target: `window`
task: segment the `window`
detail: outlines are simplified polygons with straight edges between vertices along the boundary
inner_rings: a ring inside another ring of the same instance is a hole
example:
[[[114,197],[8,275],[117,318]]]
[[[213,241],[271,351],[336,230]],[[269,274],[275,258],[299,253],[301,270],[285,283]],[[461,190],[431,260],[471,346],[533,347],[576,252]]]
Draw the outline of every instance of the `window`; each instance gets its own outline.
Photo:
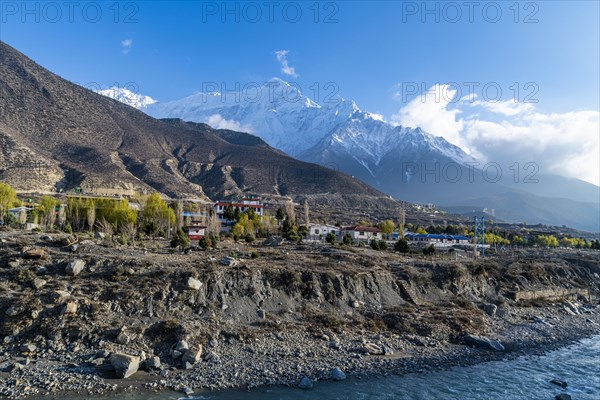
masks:
[[[364,236],[365,234],[364,230],[363,232],[362,230],[359,234],[360,236]]]
[[[319,234],[319,229],[315,229],[315,234]]]

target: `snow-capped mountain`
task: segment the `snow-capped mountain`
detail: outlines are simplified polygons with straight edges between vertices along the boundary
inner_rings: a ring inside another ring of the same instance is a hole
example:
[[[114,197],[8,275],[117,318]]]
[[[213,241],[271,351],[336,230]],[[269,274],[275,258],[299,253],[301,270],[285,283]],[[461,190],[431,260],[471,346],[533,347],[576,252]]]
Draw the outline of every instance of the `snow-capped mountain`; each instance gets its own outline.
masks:
[[[473,160],[467,154],[444,139],[424,132],[418,128],[396,127],[382,120],[379,116],[361,110],[354,101],[337,97],[321,104],[316,103],[287,82],[274,77],[258,89],[237,93],[199,93],[179,100],[162,103],[157,102],[140,108],[150,115],[159,118],[180,118],[187,121],[203,122],[216,127],[249,132],[260,137],[270,145],[301,159],[327,164],[327,154],[334,153],[353,158],[368,171],[379,165],[390,152],[401,156],[402,150],[437,152],[461,164]]]
[[[153,99],[151,97],[137,94],[125,88],[111,87],[112,88],[96,91],[100,94],[114,99],[131,106],[140,109],[142,109],[157,102]]]
[[[182,99],[163,103],[123,90],[111,90],[99,92],[138,108],[155,118],[178,118],[188,121],[206,123],[215,128],[248,132],[261,138],[268,144],[304,161],[316,163],[351,175],[396,198],[409,201],[450,206],[478,205],[489,208],[491,203],[498,218],[513,221],[532,220],[531,215],[538,215],[537,222],[565,224],[597,230],[596,226],[585,223],[592,214],[597,222],[597,187],[580,181],[570,183],[558,176],[539,176],[539,183],[535,185],[520,185],[514,182],[511,174],[505,173],[499,181],[492,181],[472,166],[475,160],[460,148],[439,137],[415,127],[394,126],[377,115],[361,110],[354,101],[336,97],[320,104],[312,100],[285,81],[276,78],[242,93],[198,93]],[[586,201],[575,206],[562,204],[567,201]],[[573,209],[585,210],[581,216],[573,215]],[[570,189],[557,192],[562,187]]]
[[[354,102],[338,98],[332,103],[318,104],[300,92],[297,88],[278,78],[273,78],[260,87],[237,93],[198,93],[180,100],[163,103],[158,103],[142,108],[146,113],[157,118],[180,118],[187,121],[204,122],[216,128],[223,128],[247,132],[259,136],[270,145],[294,156],[315,145],[337,125],[346,121],[358,108]]]

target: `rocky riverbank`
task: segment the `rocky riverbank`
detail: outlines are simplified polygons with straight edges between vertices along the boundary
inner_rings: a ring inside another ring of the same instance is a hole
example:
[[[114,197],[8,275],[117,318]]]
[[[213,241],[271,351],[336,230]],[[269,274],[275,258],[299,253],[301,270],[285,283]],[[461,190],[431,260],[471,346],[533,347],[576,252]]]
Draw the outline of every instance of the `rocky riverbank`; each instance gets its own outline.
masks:
[[[9,398],[59,398],[66,394],[84,396],[130,392],[173,390],[184,393],[208,389],[270,385],[307,386],[320,379],[357,379],[439,369],[547,351],[582,337],[600,334],[599,281],[598,252],[567,253],[542,259],[520,254],[509,259],[491,258],[478,261],[412,258],[386,252],[313,246],[290,246],[241,248],[233,243],[210,253],[170,254],[148,249],[118,248],[102,239],[80,239],[74,251],[72,238],[61,235],[21,235],[2,232],[0,280],[0,394]],[[239,255],[253,252],[259,257],[245,259]]]

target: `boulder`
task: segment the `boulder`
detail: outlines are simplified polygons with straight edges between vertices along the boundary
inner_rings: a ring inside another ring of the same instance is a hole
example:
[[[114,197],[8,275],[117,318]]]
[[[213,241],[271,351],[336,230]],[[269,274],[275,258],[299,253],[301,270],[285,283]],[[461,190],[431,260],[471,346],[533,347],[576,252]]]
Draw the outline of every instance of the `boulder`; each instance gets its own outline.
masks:
[[[121,353],[112,353],[110,357],[110,362],[114,369],[117,376],[122,379],[125,379],[136,373],[139,369],[140,357],[136,356],[129,355]]]
[[[13,306],[10,306],[5,312],[5,314],[9,317],[13,317],[19,314],[20,312],[20,311],[17,307]]]
[[[177,342],[175,346],[175,350],[181,352],[182,354],[190,348],[189,344],[184,340],[181,340]]]
[[[35,344],[29,343],[28,344],[24,344],[19,347],[19,350],[24,353],[31,353],[35,351],[36,351],[37,348]]]
[[[193,346],[183,354],[182,361],[184,365],[187,361],[191,364],[195,364],[200,361],[202,353],[202,345],[195,345],[197,346]]]
[[[43,279],[39,278],[35,278],[31,283],[33,288],[37,290],[41,289],[45,284],[46,286],[47,281]]]
[[[266,314],[265,310],[261,309],[260,309],[258,310],[257,311],[257,315],[260,319],[264,319],[266,318]]]
[[[335,381],[339,381],[347,379],[345,374],[341,369],[336,367],[331,369],[331,378]]]
[[[559,379],[553,379],[549,382],[555,385],[559,386],[563,388],[567,388],[568,385],[567,382]]]
[[[144,365],[145,369],[150,370],[160,369],[161,365],[161,362],[159,357],[158,356],[154,356],[149,358],[144,361]]]
[[[503,345],[499,342],[495,340],[482,336],[468,335],[464,336],[465,343],[478,347],[491,350],[500,351],[504,351],[505,349]]]
[[[75,314],[77,313],[78,305],[76,302],[68,302],[65,306],[63,310],[63,314]]]
[[[38,259],[45,258],[47,254],[46,253],[43,249],[39,248],[32,248],[30,249],[24,250],[22,253],[22,257],[28,259]]]
[[[187,288],[193,290],[199,290],[202,286],[202,282],[192,277],[189,277],[187,281]]]
[[[495,304],[485,304],[484,306],[484,310],[488,316],[493,317],[495,316],[498,308]]]
[[[564,394],[555,395],[555,400],[572,400],[572,397],[570,395],[562,393]]]
[[[220,356],[216,353],[213,351],[208,351],[205,355],[204,357],[204,361],[212,361],[216,363],[219,363],[220,361]]]
[[[298,386],[300,389],[309,389],[313,388],[313,383],[311,379],[306,376],[304,376],[301,380]]]
[[[375,355],[382,355],[384,354],[384,350],[379,346],[373,343],[367,342],[362,349],[363,352],[368,354]]]
[[[76,259],[71,261],[67,264],[66,271],[67,273],[72,276],[76,276],[80,274],[83,270],[85,266],[85,262],[81,259]]]

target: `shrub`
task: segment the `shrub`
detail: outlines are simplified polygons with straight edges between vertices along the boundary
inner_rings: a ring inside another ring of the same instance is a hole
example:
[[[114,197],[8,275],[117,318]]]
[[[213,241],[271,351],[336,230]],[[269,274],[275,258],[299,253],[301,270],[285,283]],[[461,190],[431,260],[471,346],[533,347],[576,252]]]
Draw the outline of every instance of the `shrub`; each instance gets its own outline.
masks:
[[[431,255],[435,253],[436,252],[435,248],[433,244],[432,244],[429,246],[422,249],[424,255]]]
[[[188,236],[180,227],[175,233],[173,237],[170,242],[171,249],[172,248],[182,247],[183,248],[188,246],[190,241]]]
[[[345,234],[343,238],[343,244],[346,245],[351,245],[353,242],[352,238],[349,234]]]
[[[371,248],[375,250],[379,250],[379,244],[377,240],[371,240],[370,245]]]
[[[252,251],[251,254],[251,258],[254,259],[258,258],[259,256],[258,252],[256,251]]]
[[[336,241],[336,235],[331,232],[327,234],[325,239],[327,243],[334,244]]]
[[[378,244],[378,246],[379,250],[383,250],[383,251],[387,250],[387,242],[384,240],[380,240]]]
[[[406,239],[402,238],[396,242],[394,247],[395,251],[401,252],[402,253],[406,253],[410,252],[410,248]]]
[[[206,250],[211,244],[210,240],[205,236],[203,236],[203,237],[199,239],[199,246],[204,250]]]
[[[245,235],[245,238],[244,238],[247,243],[251,243],[254,242],[255,239],[253,235],[249,233]]]

